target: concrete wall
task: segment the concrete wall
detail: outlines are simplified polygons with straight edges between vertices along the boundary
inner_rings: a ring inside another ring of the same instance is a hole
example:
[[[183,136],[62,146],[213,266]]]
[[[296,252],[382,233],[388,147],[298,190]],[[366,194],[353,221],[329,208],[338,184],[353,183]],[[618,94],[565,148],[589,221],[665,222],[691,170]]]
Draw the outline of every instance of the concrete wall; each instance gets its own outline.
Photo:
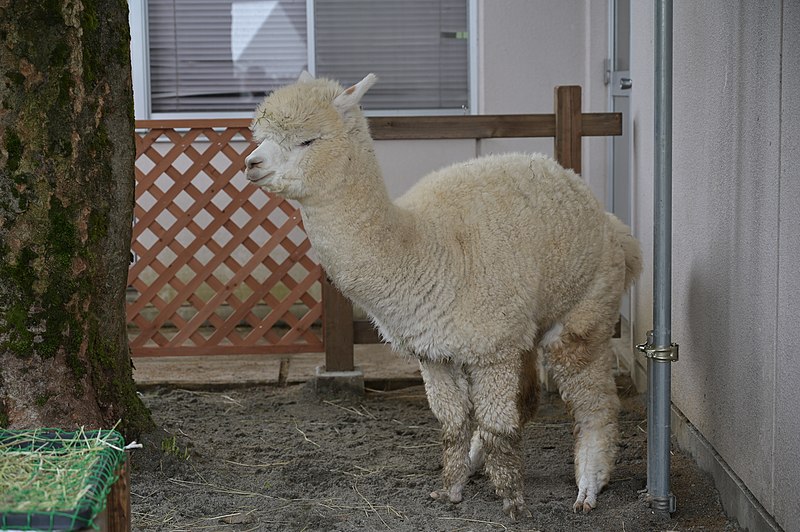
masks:
[[[796,495],[800,482],[800,418],[795,410],[800,402],[800,360],[795,353],[800,337],[797,332],[800,247],[800,167],[798,95],[800,91],[800,5],[791,1],[715,1],[674,3],[673,176],[673,338],[681,347],[681,358],[673,367],[673,402],[721,456],[763,506],[785,530],[800,530],[800,500]],[[652,181],[653,167],[652,88],[653,12],[651,3],[632,2],[632,75],[635,85],[632,106],[635,124],[635,225],[647,254],[652,248]],[[652,322],[651,271],[648,267],[635,297],[634,337],[641,339]]]

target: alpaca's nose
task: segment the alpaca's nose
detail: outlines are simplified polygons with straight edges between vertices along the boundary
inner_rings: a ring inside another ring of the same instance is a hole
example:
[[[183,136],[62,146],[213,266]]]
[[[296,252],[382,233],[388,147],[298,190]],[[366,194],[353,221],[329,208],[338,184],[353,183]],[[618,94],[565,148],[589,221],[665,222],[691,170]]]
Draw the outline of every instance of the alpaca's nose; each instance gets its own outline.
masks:
[[[263,157],[254,153],[246,157],[245,161],[247,169],[249,169],[260,166],[264,161]]]

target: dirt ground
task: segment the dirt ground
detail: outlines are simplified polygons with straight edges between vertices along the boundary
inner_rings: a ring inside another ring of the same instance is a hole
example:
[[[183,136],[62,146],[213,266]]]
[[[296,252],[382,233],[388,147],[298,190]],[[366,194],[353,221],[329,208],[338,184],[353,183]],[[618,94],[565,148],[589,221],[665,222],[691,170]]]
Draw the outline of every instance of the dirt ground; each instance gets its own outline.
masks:
[[[646,426],[642,396],[625,396],[629,386],[620,386],[623,403],[619,457],[609,485],[598,498],[598,508],[588,515],[571,512],[576,490],[573,474],[571,425],[558,395],[544,394],[538,416],[524,430],[526,502],[531,515],[514,523],[502,513],[501,504],[485,475],[476,476],[465,489],[463,502],[455,505],[430,499],[428,494],[440,485],[439,425],[429,410],[422,386],[386,392],[370,391],[360,400],[327,400],[317,397],[308,384],[285,387],[261,386],[214,391],[194,391],[165,388],[147,390],[142,394],[160,428],[144,437],[144,448],[133,453],[131,494],[134,531],[235,531],[277,530],[296,531],[488,531],[499,530],[584,531],[739,530],[724,515],[710,477],[701,472],[690,459],[675,451],[672,460],[672,486],[679,510],[670,516],[652,512],[638,496],[646,481]]]

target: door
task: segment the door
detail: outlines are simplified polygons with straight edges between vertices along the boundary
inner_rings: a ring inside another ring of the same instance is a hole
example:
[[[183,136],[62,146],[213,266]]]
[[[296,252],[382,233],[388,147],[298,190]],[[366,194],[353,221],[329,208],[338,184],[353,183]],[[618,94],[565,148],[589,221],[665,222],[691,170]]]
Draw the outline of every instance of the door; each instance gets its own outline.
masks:
[[[623,113],[623,135],[611,137],[609,149],[609,163],[606,192],[606,208],[630,227],[632,218],[631,193],[632,188],[630,170],[631,157],[632,121],[630,117],[630,96],[633,85],[630,76],[630,0],[610,0],[609,9],[609,59],[607,63],[606,81],[610,84],[609,91],[609,111]],[[620,311],[622,316],[630,322],[631,312],[630,297],[626,294],[623,298]]]
[[[606,208],[630,226],[631,220],[630,191],[631,187],[630,170],[631,140],[631,123],[629,119],[629,99],[632,87],[630,76],[630,0],[610,0],[610,29],[609,56],[607,78],[610,84],[609,97],[609,111],[623,113],[623,135],[612,137],[607,188]]]

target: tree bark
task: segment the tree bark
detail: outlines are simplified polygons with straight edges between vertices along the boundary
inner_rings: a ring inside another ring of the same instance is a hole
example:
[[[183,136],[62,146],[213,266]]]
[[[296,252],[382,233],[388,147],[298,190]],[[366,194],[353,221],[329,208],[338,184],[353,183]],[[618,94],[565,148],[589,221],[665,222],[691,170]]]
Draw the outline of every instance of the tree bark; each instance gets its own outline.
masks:
[[[134,190],[134,124],[130,61],[130,35],[126,0],[99,2],[95,0],[0,0],[0,427],[23,428],[42,426],[108,428],[120,421],[120,427],[129,439],[151,425],[149,414],[135,393],[126,332],[125,302]]]

